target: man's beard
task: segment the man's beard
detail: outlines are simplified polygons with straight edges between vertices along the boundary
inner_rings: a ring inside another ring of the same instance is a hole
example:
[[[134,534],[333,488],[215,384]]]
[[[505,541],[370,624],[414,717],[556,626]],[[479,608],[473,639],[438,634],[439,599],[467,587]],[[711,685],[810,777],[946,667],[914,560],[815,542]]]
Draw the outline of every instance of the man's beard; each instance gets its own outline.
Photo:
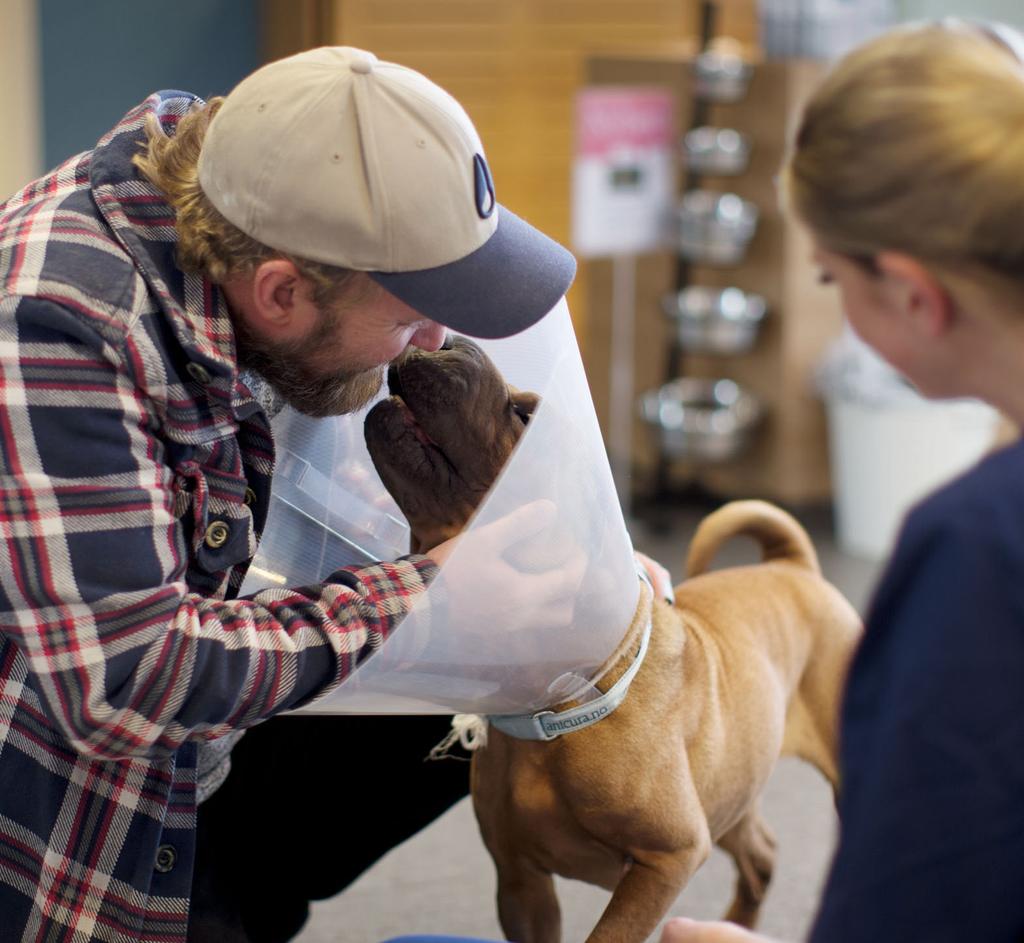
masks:
[[[301,340],[274,342],[255,334],[241,318],[233,318],[238,361],[241,367],[257,372],[292,407],[303,414],[317,418],[355,412],[369,403],[378,393],[384,380],[386,365],[379,365],[366,369],[354,369],[343,367],[325,375],[309,366],[318,355],[322,357],[324,348],[336,334],[337,315],[325,311],[322,318],[309,337]]]

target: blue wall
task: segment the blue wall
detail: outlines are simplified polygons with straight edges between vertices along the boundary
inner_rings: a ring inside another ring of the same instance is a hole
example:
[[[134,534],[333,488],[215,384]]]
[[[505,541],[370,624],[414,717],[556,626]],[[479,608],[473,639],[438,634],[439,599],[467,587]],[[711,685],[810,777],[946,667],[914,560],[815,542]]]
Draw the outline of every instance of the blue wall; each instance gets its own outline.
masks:
[[[73,153],[89,148],[126,112],[152,91],[163,88],[179,88],[207,97],[226,93],[244,76],[260,64],[260,4],[253,0],[39,0],[43,152],[46,167],[51,167]]]

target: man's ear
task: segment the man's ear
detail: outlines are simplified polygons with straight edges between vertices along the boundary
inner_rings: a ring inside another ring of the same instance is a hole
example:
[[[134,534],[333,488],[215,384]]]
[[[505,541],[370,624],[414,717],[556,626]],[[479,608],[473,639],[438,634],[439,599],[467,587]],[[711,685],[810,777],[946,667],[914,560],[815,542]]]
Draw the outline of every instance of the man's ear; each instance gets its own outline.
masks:
[[[305,335],[311,327],[318,311],[312,301],[312,287],[307,279],[299,272],[294,263],[287,259],[275,258],[260,263],[253,273],[251,285],[253,306],[252,315],[258,320],[258,327],[282,339]]]
[[[876,267],[883,280],[881,288],[890,304],[895,306],[899,314],[907,317],[907,324],[930,338],[936,338],[945,333],[953,322],[954,304],[949,292],[929,269],[913,257],[897,252],[881,252],[875,258]]]

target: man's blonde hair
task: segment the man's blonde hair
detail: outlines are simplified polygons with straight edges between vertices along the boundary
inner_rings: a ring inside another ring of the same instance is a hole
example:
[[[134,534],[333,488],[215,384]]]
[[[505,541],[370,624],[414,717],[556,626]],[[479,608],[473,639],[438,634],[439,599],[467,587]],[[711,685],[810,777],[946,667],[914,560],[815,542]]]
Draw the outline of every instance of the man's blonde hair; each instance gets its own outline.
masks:
[[[854,51],[833,68],[807,106],[783,175],[784,198],[825,248],[855,257],[872,256],[883,250],[902,251],[952,272],[959,270],[1024,282],[1024,69],[1006,49],[973,27],[930,25],[898,28]]]
[[[176,227],[178,231],[177,260],[183,270],[204,275],[213,282],[220,283],[232,276],[251,273],[261,262],[276,258],[287,258],[313,284],[315,303],[327,304],[337,301],[358,274],[349,270],[294,257],[266,246],[253,239],[223,217],[207,198],[199,185],[197,165],[200,151],[208,126],[225,99],[219,97],[195,108],[180,120],[173,136],[165,135],[156,116],[150,116],[146,129],[147,138],[144,151],[134,158],[134,163],[145,177],[163,192],[176,213]]]

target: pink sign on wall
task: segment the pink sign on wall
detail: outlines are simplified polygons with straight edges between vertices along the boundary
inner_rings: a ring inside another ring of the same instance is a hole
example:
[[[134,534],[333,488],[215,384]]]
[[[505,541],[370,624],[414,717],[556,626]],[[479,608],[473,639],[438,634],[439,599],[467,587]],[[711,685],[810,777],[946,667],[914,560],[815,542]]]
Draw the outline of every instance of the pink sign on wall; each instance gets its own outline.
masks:
[[[656,250],[666,245],[667,224],[674,198],[675,102],[669,90],[660,87],[601,86],[584,89],[576,99],[572,223],[574,249],[583,256],[633,254]]]
[[[603,156],[618,147],[625,146],[642,149],[660,149],[671,147],[673,134],[672,98],[665,89],[643,88],[596,87],[583,90],[577,97],[576,128],[577,154],[588,156]]]

